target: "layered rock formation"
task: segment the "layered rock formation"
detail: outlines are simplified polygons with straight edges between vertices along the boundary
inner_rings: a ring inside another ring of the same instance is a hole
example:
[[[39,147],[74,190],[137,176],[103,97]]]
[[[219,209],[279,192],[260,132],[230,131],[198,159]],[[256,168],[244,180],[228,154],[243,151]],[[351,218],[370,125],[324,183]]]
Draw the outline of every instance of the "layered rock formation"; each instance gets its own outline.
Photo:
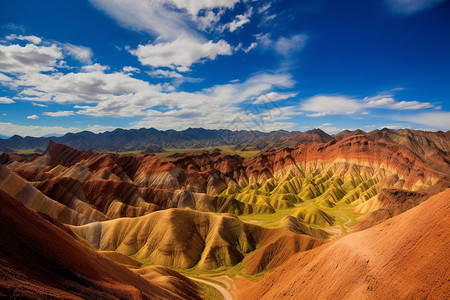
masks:
[[[123,218],[111,221],[97,222],[82,226],[71,226],[72,231],[84,239],[93,247],[101,250],[114,251],[146,261],[152,264],[185,269],[195,267],[205,270],[217,268],[223,266],[233,266],[242,260],[246,254],[255,251],[249,258],[257,265],[250,273],[258,272],[272,268],[294,253],[311,249],[323,243],[322,241],[309,236],[295,233],[285,228],[268,229],[243,222],[233,215],[207,213],[184,209],[168,209],[137,218]],[[309,228],[303,228],[313,235],[324,236],[323,231]],[[275,250],[289,249],[285,251],[275,251]]]
[[[272,213],[280,209],[298,207],[294,215],[311,224],[330,227],[336,219],[322,210],[342,205],[360,205],[376,196],[385,188],[400,189],[419,192],[437,185],[445,187],[448,183],[446,174],[438,171],[450,166],[443,151],[436,148],[442,160],[436,160],[436,169],[426,163],[412,146],[391,145],[373,141],[363,135],[349,137],[337,142],[303,144],[295,148],[267,151],[249,159],[218,153],[195,153],[173,158],[161,158],[148,154],[129,156],[81,152],[60,144],[50,143],[47,154],[30,160],[10,162],[7,167],[29,181],[46,196],[91,219],[98,221],[123,217],[138,217],[157,210],[175,207],[217,212],[225,212],[237,214],[250,213]],[[425,139],[444,149],[448,146],[446,140],[438,134],[436,138]]]
[[[427,298],[438,299],[447,299],[450,288],[449,273],[450,263],[448,259],[450,246],[450,237],[448,230],[450,226],[450,188],[414,208],[367,230],[351,234],[310,251],[296,254],[256,284],[241,279],[239,299],[423,299]]]
[[[167,283],[159,285],[158,280],[147,280],[100,254],[77,242],[69,235],[30,210],[26,208],[17,200],[0,189],[0,298],[17,299],[83,299],[201,299],[195,283],[173,271],[157,272],[150,269],[145,277],[157,278]]]
[[[449,197],[449,191],[427,200],[450,186],[449,133],[383,129],[367,133],[362,131],[344,132],[332,137],[318,130],[290,135],[281,132],[254,147],[269,149],[273,142],[278,146],[249,158],[215,152],[192,153],[174,157],[160,158],[148,153],[131,156],[78,151],[64,145],[51,142],[45,154],[33,157],[5,153],[0,156],[0,191],[1,200],[0,220],[2,228],[0,240],[0,297],[46,297],[143,298],[196,299],[199,295],[196,286],[184,277],[165,267],[207,270],[233,266],[242,261],[246,275],[275,270],[268,278],[241,291],[243,299],[272,298],[309,298],[317,296],[330,298],[396,298],[421,297],[436,290],[442,296],[446,282],[438,278],[448,276],[426,250],[440,258],[445,257],[444,249],[436,241],[446,234],[438,226],[448,226],[448,206],[443,199]],[[330,234],[348,232],[360,214],[359,223],[352,230],[357,232],[332,242],[326,242]],[[316,295],[317,282],[323,281],[332,285]],[[166,267],[153,266],[137,270],[142,262]],[[392,288],[386,287],[383,276],[395,283]],[[405,261],[417,261],[418,268],[405,265]],[[268,220],[262,228],[255,215]],[[434,226],[430,210],[438,210]],[[113,262],[136,269],[134,273]],[[416,290],[407,285],[405,280],[412,280]],[[388,274],[397,267],[398,275]],[[418,274],[419,267],[424,269],[426,274]],[[245,224],[240,217],[254,222]],[[78,265],[73,261],[90,260]],[[437,268],[435,273],[425,263]],[[447,248],[449,241],[444,238],[443,242]],[[22,214],[26,221],[19,220]]]

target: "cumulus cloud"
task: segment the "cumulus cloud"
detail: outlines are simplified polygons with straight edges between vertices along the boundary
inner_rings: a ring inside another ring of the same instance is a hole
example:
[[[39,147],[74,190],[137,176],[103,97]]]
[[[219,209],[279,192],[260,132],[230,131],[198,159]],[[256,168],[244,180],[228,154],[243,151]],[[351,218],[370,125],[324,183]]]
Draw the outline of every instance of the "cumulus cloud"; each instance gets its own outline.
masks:
[[[0,104],[10,104],[15,103],[12,99],[5,97],[0,97]]]
[[[216,12],[212,11],[213,10],[205,11],[203,15],[198,15],[195,19],[198,29],[205,31],[216,27],[225,11],[225,10],[221,9]]]
[[[445,1],[446,0],[384,0],[387,6],[392,12],[405,15],[412,15],[431,8]]]
[[[134,50],[130,50],[130,53],[136,56],[143,65],[147,65],[153,67],[167,67],[181,71],[187,71],[191,65],[204,59],[209,59],[214,60],[219,55],[231,55],[232,51],[231,46],[226,41],[221,40],[216,43],[212,41],[204,42],[197,40],[193,40],[187,37],[181,37],[171,42],[144,45],[140,45]]]
[[[128,51],[137,57],[141,64],[155,68],[168,67],[181,72],[188,71],[191,65],[200,61],[213,60],[220,55],[233,55],[233,48],[226,40],[206,39],[201,31],[212,31],[216,28],[216,33],[226,30],[233,32],[250,22],[254,4],[249,4],[245,13],[236,15],[230,14],[225,14],[225,12],[235,8],[235,4],[241,0],[137,0],[132,2],[124,0],[89,0],[92,4],[110,16],[123,26],[134,30],[147,32],[156,39],[146,45],[140,45],[135,49]],[[248,52],[255,47],[257,43],[252,43],[248,48],[241,50]],[[220,24],[221,18],[226,15],[227,24]]]
[[[62,111],[47,111],[42,115],[54,117],[77,115],[120,117],[142,116],[141,120],[133,123],[131,127],[154,126],[176,128],[180,129],[189,126],[201,126],[211,128],[225,128],[236,125],[235,120],[238,116],[245,126],[261,130],[266,130],[278,127],[288,129],[294,125],[288,116],[293,114],[294,109],[277,108],[254,111],[243,110],[242,106],[255,105],[254,100],[264,94],[275,102],[296,95],[289,91],[295,85],[291,75],[287,73],[256,73],[245,80],[216,85],[192,92],[181,92],[166,84],[155,84],[133,77],[133,67],[125,67],[120,71],[111,71],[109,67],[98,64],[90,64],[77,68],[62,68],[58,67],[68,53],[62,48],[62,43],[55,42],[52,46],[47,42],[43,42],[44,46],[29,44],[24,46],[14,45],[1,45],[12,59],[1,58],[2,74],[2,85],[16,91],[15,100],[28,101],[35,106],[44,107],[54,103],[63,104],[72,108]],[[164,69],[154,69],[148,73],[153,77],[163,76],[173,78],[174,82],[178,80],[186,80],[178,72],[187,71],[192,64],[207,59],[213,59],[218,55],[225,55],[233,50],[226,42],[202,42],[198,40],[189,41],[191,45],[185,46],[185,40],[179,47],[187,52],[187,56],[178,57],[170,52],[160,55],[164,65],[169,65]],[[27,131],[20,125],[9,124],[8,128],[17,132],[36,136],[57,133],[75,132],[81,128],[49,127],[32,127]],[[176,40],[172,42],[159,42],[152,46],[166,47],[171,48]],[[33,58],[41,53],[46,54],[45,59],[38,60]],[[27,65],[26,59],[41,62]],[[20,53],[32,53],[23,60]],[[28,119],[37,119],[39,115],[31,115]],[[105,129],[100,126],[91,130]],[[160,111],[161,106],[168,108]]]
[[[58,117],[74,115],[74,111],[59,111],[55,112],[44,112],[43,115],[46,115],[54,117]]]
[[[14,34],[11,34],[5,37],[6,40],[23,40],[28,41],[34,44],[40,44],[42,41],[42,39],[36,36],[29,35],[29,36],[18,35]]]
[[[139,91],[149,93],[162,90],[159,85],[152,85],[145,81],[133,78],[126,74],[121,72],[107,73],[95,69],[94,71],[62,74],[58,73],[54,74],[44,74],[40,73],[20,77],[20,79],[14,82],[15,87],[25,87],[19,94],[20,98],[24,100],[43,102],[70,103],[97,103],[109,99],[119,99],[126,102],[126,98],[134,95]]]
[[[57,45],[45,46],[38,46],[33,44],[29,44],[22,46],[16,44],[8,45],[0,45],[0,71],[7,73],[24,73],[33,72],[50,71],[54,70],[58,60],[62,59],[63,55],[61,50]]]
[[[27,119],[39,119],[39,116],[38,116],[34,114],[34,115],[27,116]]]

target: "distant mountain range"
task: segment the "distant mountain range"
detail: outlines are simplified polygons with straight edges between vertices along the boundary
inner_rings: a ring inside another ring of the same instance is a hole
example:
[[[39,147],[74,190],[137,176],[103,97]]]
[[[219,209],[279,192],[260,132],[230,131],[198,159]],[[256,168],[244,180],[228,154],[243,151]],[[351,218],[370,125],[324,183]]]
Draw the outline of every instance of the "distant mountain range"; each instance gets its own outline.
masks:
[[[78,150],[90,150],[98,152],[117,151],[126,151],[143,150],[149,152],[162,152],[164,148],[198,148],[211,147],[225,145],[235,145],[239,144],[245,147],[253,147],[257,146],[259,150],[265,148],[268,144],[263,142],[265,140],[277,142],[286,138],[300,133],[301,132],[276,131],[268,133],[257,131],[249,131],[211,130],[200,128],[189,128],[183,131],[169,130],[161,131],[153,128],[147,129],[142,128],[126,130],[122,129],[97,134],[87,131],[76,133],[69,133],[59,137],[23,137],[15,135],[7,139],[0,139],[0,151],[5,152],[9,152],[26,149],[46,149],[50,140],[67,145]]]
[[[339,141],[350,136],[359,135],[364,135],[373,140],[381,140],[387,143],[411,143],[419,138],[429,140],[421,143],[432,145],[440,142],[433,141],[440,138],[447,140],[450,135],[449,131],[428,132],[405,129],[395,130],[386,128],[367,132],[359,129],[354,131],[345,130],[332,136],[319,129],[314,129],[306,132],[281,130],[268,132],[240,130],[242,131],[233,131],[224,129],[214,130],[199,128],[190,128],[181,131],[171,130],[160,131],[154,128],[129,130],[119,129],[97,134],[87,131],[76,133],[69,133],[59,137],[23,137],[15,135],[7,139],[0,139],[0,152],[11,152],[28,149],[37,149],[43,151],[47,148],[49,141],[65,144],[72,148],[85,151],[106,152],[115,151],[119,152],[141,150],[147,152],[162,152],[166,149],[171,148],[184,149],[213,147],[227,145],[234,145],[236,150],[264,150],[285,147],[296,147],[301,144],[312,142],[323,143],[333,141]],[[441,147],[437,144],[436,147],[446,149],[448,145]]]

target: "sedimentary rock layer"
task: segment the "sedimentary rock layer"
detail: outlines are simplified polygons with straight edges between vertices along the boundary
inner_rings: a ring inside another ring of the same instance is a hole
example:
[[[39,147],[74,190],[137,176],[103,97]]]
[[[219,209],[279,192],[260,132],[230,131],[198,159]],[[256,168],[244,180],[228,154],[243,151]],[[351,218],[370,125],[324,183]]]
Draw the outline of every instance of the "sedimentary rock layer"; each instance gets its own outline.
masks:
[[[240,299],[422,299],[426,298],[445,299],[450,288],[449,277],[450,263],[448,259],[450,244],[450,236],[447,231],[450,226],[450,188],[414,208],[367,230],[350,234],[342,238],[306,252],[296,254],[263,279],[257,283],[241,282]]]

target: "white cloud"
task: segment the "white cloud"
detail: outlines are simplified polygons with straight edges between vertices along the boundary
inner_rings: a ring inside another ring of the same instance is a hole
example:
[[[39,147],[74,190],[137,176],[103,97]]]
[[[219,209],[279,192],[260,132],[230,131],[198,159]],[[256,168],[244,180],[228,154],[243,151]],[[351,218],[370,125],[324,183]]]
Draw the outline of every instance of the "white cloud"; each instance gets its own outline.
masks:
[[[55,112],[44,112],[43,115],[46,115],[54,117],[58,117],[74,115],[74,111],[59,111]]]
[[[12,99],[4,97],[0,97],[0,104],[10,104],[15,103]]]
[[[58,60],[62,59],[63,56],[60,48],[55,45],[47,46],[37,46],[33,44],[29,44],[22,46],[16,44],[10,45],[0,45],[0,71],[7,73],[24,73],[46,71],[50,71],[54,70]]]
[[[224,30],[228,30],[229,32],[233,32],[242,27],[246,24],[250,22],[250,18],[253,12],[253,10],[251,6],[244,14],[238,15],[236,16],[234,20],[228,23],[223,25],[220,30],[222,33]]]
[[[385,0],[388,7],[392,12],[405,15],[411,15],[431,8],[435,6],[440,3],[444,2],[446,0]]]
[[[443,130],[449,130],[450,126],[450,112],[437,112],[427,112],[415,114],[411,114],[401,115],[395,116],[395,119],[399,121],[405,121],[413,123],[420,124],[437,128]]]
[[[258,13],[260,14],[264,13],[271,7],[271,3],[269,3],[271,2],[267,3],[263,6],[258,9]]]
[[[294,52],[302,50],[306,44],[307,40],[307,36],[303,34],[298,34],[300,35],[296,35],[289,37],[291,38],[282,37],[278,39],[275,43],[273,47],[274,47],[275,51],[285,56],[292,54]]]
[[[321,112],[319,113],[305,114],[306,117],[322,117],[328,115],[329,115],[329,113]]]
[[[20,125],[8,122],[0,122],[0,134],[7,136],[12,136],[16,134],[23,136],[28,136],[39,137],[52,134],[64,134],[70,132],[74,133],[79,132],[86,130],[96,133],[112,130],[116,129],[118,127],[98,125],[97,124],[88,126],[84,128],[71,127],[53,126],[38,126]]]
[[[407,128],[406,126],[402,125],[384,125],[379,127],[381,128],[396,129]]]
[[[255,103],[265,103],[269,102],[280,101],[288,99],[296,96],[298,94],[296,93],[288,93],[282,94],[275,92],[271,92],[260,96],[256,99]]]
[[[323,130],[325,132],[329,134],[333,134],[343,131],[341,130],[343,129],[332,126],[326,126],[322,125],[318,127]]]
[[[44,115],[53,117],[75,115],[122,117],[144,116],[140,121],[133,123],[133,127],[140,127],[152,124],[159,127],[184,128],[188,126],[201,126],[211,128],[222,128],[234,125],[234,120],[238,115],[241,120],[245,120],[244,125],[261,130],[272,128],[290,128],[294,124],[288,121],[295,111],[293,108],[250,112],[242,111],[242,107],[253,101],[261,95],[268,95],[274,102],[295,95],[284,91],[292,88],[295,83],[289,73],[256,73],[246,80],[223,84],[191,92],[177,92],[172,85],[162,84],[152,84],[144,80],[133,78],[130,67],[125,67],[121,72],[111,72],[107,66],[92,64],[77,68],[65,68],[61,71],[57,70],[58,62],[64,59],[61,43],[56,43],[50,47],[28,45],[24,47],[16,46],[19,52],[29,46],[34,52],[56,50],[55,59],[29,71],[17,73],[13,67],[8,67],[6,79],[2,84],[18,92],[13,99],[30,102],[37,106],[44,106],[50,103],[73,105],[73,109],[65,111],[45,112]],[[189,54],[186,56],[167,59],[163,64],[168,64],[179,72],[188,70],[193,63],[207,59],[214,59],[216,55],[232,52],[227,42],[202,42],[191,40],[190,45],[184,46],[187,41],[183,40],[178,46]],[[153,69],[150,74],[156,76],[171,76],[175,83],[179,80],[196,80],[183,77],[173,70]],[[36,127],[29,132],[38,135],[74,131],[80,128],[59,128],[60,132],[52,127]],[[25,132],[22,127],[8,125],[19,133]],[[155,44],[161,46],[173,47],[173,42]],[[155,110],[162,105],[168,108],[163,111]],[[255,123],[255,118],[262,122]],[[35,115],[28,118],[39,118]],[[97,130],[104,130],[103,126]]]
[[[110,73],[106,73],[96,70],[97,71],[63,74],[45,74],[39,73],[20,77],[21,80],[15,82],[15,86],[22,86],[27,87],[19,93],[20,98],[24,100],[46,102],[54,102],[63,104],[68,103],[85,103],[89,104],[98,103],[109,100],[121,102],[127,106],[127,102],[142,96],[142,105],[152,104],[143,100],[148,96],[161,91],[160,85],[151,85],[145,81],[133,78],[126,74],[120,72]]]
[[[190,14],[194,16],[198,14],[201,10],[221,7],[228,8],[233,8],[235,4],[240,0],[171,0],[178,8],[182,9],[186,9]],[[171,1],[166,1],[169,2]]]
[[[0,85],[3,82],[9,82],[13,80],[13,79],[8,76],[4,75],[6,74],[0,73]]]
[[[395,101],[392,97],[388,96],[389,97],[380,96],[382,97],[377,96],[375,97],[365,98],[364,100],[366,103],[367,107],[372,107],[383,106],[391,104],[393,104]]]
[[[83,129],[84,130],[90,131],[94,133],[101,133],[107,131],[111,131],[117,128],[118,127],[112,126],[108,126],[100,125],[94,124],[96,125],[90,125]],[[80,131],[82,130],[77,130]]]
[[[26,117],[28,118],[26,119],[38,119],[40,118],[36,115],[31,115]]]
[[[225,10],[221,9],[217,11],[219,12],[215,12],[211,10],[204,12],[204,14],[196,17],[195,19],[197,26],[200,30],[205,31],[216,27],[225,11]]]
[[[277,40],[272,40],[270,33],[262,33],[255,35],[255,36],[261,47],[268,49],[273,49],[278,53],[284,56],[288,56],[303,49],[307,43],[308,37],[306,34],[300,34],[294,35],[290,37],[281,37]]]
[[[135,0],[131,2],[127,0],[90,0],[96,7],[115,19],[123,26],[134,30],[143,31],[156,35],[165,40],[173,40],[183,34],[191,36],[197,36],[198,34],[190,28],[189,23],[190,17],[181,11],[174,10],[169,1],[159,0]],[[181,6],[183,1],[179,1]],[[191,5],[195,6],[195,3]]]
[[[397,102],[392,96],[382,94],[374,97],[367,97],[361,100],[344,96],[322,95],[315,96],[301,102],[300,105],[301,110],[313,113],[306,114],[307,117],[320,117],[328,115],[351,114],[366,109],[375,108],[379,108],[397,110],[415,110],[435,107],[430,102],[408,101],[401,101]],[[367,115],[367,110],[361,113]]]
[[[141,64],[156,67],[163,67],[176,68],[180,71],[183,70],[184,71],[193,64],[207,58],[213,60],[215,59],[217,55],[231,55],[232,51],[231,46],[226,41],[221,40],[216,43],[212,41],[202,42],[198,40],[194,40],[187,37],[181,37],[172,42],[143,45],[139,45],[137,49],[129,52],[136,56],[137,56]],[[179,67],[183,68],[180,70]]]
[[[258,43],[254,42],[253,43],[252,42],[248,48],[243,48],[243,50],[246,54],[247,53],[249,52],[257,46],[257,44]]]
[[[264,18],[264,23],[266,23],[276,18],[277,16],[277,14],[271,14],[273,15],[269,15]]]
[[[405,110],[414,110],[430,108],[434,107],[431,103],[427,102],[409,101],[399,101],[401,102],[394,103],[388,107],[392,109]]]
[[[175,71],[165,70],[158,69],[158,70],[146,72],[151,76],[157,78],[182,78],[183,76]]]
[[[139,73],[140,71],[140,69],[130,66],[124,66],[122,70],[124,71],[122,72],[129,73]]]
[[[239,0],[135,0],[131,2],[126,0],[90,0],[91,3],[119,22],[123,26],[134,30],[145,31],[153,35],[157,35],[161,40],[173,40],[183,35],[195,37],[199,38],[199,34],[190,27],[192,21],[197,22],[199,28],[203,30],[209,27],[220,18],[211,10],[216,9],[232,9]]]
[[[44,107],[49,107],[47,105],[33,102],[32,103],[33,106]]]
[[[255,35],[255,36],[257,40],[258,40],[260,45],[265,48],[267,48],[273,44],[273,42],[270,37],[272,35],[269,33],[262,33]]]
[[[30,42],[34,44],[40,44],[42,41],[42,39],[36,36],[27,36],[12,34],[9,35],[4,38],[7,40],[25,40]]]
[[[294,82],[289,74],[256,74],[245,81],[232,84],[219,85],[193,93],[180,92],[167,95],[166,104],[172,104],[174,108],[168,111],[164,112],[153,110],[147,110],[147,116],[140,121],[132,123],[132,127],[136,128],[152,126],[165,129],[172,128],[181,129],[190,126],[199,126],[207,128],[224,128],[245,129],[249,128],[261,130],[277,127],[276,129],[284,128],[287,129],[292,128],[294,124],[287,122],[278,122],[281,120],[289,120],[288,115],[293,113],[293,108],[278,108],[274,106],[267,107],[265,104],[260,108],[256,108],[255,103],[251,101],[244,111],[238,104],[250,101],[260,95],[274,88],[291,88]]]
[[[74,59],[80,62],[85,64],[89,64],[92,62],[92,58],[93,54],[91,49],[87,47],[77,45],[69,44],[71,43],[69,43],[62,44],[65,53],[72,57]]]
[[[315,114],[306,115],[312,117],[316,117],[335,114],[349,114],[361,109],[363,106],[360,102],[354,99],[342,96],[336,96],[318,95],[301,102],[300,108],[305,111],[315,112]]]
[[[88,65],[83,66],[82,69],[83,71],[90,72],[103,72],[110,69],[110,67],[108,66],[101,65],[97,63],[96,64]]]

